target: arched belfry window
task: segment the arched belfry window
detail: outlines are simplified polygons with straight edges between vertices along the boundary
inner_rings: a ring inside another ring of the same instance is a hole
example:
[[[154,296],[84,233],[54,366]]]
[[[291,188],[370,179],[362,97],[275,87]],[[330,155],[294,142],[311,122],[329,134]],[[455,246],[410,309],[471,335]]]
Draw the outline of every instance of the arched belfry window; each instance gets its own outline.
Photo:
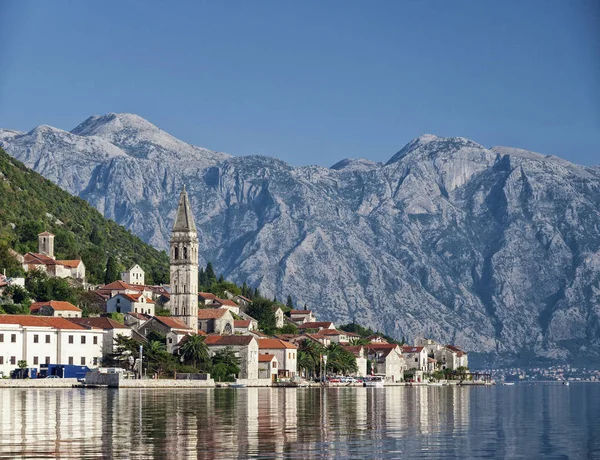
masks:
[[[178,260],[179,253],[178,248],[176,245],[174,248],[174,260]]]
[[[183,250],[183,259],[186,260],[187,260],[188,253],[187,248],[188,247],[184,247]]]

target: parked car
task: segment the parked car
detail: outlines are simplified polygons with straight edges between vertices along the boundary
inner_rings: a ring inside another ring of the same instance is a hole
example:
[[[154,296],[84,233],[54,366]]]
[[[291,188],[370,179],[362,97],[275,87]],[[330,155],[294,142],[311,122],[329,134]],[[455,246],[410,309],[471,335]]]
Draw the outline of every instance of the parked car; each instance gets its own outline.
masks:
[[[49,375],[44,378],[49,379],[55,379],[62,378],[56,375]]]

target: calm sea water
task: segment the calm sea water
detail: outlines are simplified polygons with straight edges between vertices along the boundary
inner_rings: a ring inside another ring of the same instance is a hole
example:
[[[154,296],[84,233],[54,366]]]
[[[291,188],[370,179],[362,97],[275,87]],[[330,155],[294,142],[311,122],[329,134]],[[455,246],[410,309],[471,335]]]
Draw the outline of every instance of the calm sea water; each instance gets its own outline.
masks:
[[[200,458],[215,459],[238,458],[356,458],[463,459],[468,458],[577,459],[600,458],[600,384],[538,384],[479,388],[457,387],[397,387],[381,389],[351,388],[314,389],[164,390],[0,389],[0,458]]]

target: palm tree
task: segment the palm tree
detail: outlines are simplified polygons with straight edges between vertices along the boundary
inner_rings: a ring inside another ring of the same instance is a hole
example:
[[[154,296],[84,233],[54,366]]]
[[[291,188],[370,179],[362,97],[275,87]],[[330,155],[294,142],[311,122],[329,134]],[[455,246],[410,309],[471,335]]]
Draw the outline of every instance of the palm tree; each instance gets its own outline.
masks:
[[[310,339],[306,339],[301,342],[300,343],[298,351],[298,359],[297,363],[299,368],[305,370],[310,376],[316,375],[320,376],[319,367],[321,357],[325,352],[325,348],[320,344]]]
[[[208,347],[205,342],[205,337],[198,334],[192,334],[187,337],[180,349],[180,353],[183,361],[187,364],[191,364],[197,368],[200,364],[200,368],[205,371],[207,370],[207,364],[210,360]]]
[[[327,348],[327,357],[328,355],[327,367],[336,373],[349,374],[357,371],[356,359],[353,353],[348,351],[336,343],[331,343]]]

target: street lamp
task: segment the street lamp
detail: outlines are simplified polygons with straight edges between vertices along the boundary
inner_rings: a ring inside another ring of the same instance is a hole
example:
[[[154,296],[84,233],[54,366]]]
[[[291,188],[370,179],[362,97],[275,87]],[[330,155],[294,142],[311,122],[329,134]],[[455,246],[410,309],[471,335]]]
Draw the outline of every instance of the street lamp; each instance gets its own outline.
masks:
[[[328,357],[327,355],[323,355],[324,369],[323,377],[325,380],[326,376],[326,372],[327,362]]]

